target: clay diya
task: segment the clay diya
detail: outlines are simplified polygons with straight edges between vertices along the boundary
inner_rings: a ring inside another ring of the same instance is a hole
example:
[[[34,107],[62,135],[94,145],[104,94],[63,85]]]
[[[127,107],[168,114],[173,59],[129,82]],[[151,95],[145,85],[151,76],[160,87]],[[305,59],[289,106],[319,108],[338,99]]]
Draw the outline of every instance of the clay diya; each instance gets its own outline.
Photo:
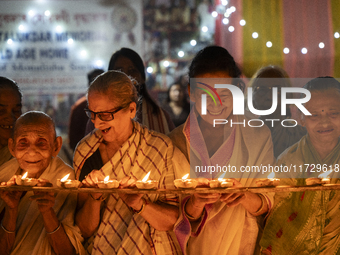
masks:
[[[276,178],[275,177],[275,173],[273,172],[270,174],[269,174],[267,178],[257,180],[256,183],[257,187],[274,186],[278,186],[280,182],[280,179]]]
[[[329,184],[330,182],[330,178],[328,177],[329,175],[332,171],[333,170],[329,170],[329,171],[322,173],[317,177],[307,178],[306,181],[306,185],[316,185]]]
[[[26,172],[21,178],[20,175],[16,179],[16,184],[22,186],[35,186],[39,181],[39,179],[33,178],[27,178],[28,172]]]
[[[118,182],[120,181],[114,180],[109,180],[110,176],[106,176],[104,179],[104,181],[101,181],[97,182],[97,186],[102,189],[111,189],[118,188],[120,183]]]
[[[232,187],[233,185],[233,181],[231,179],[221,178],[216,179],[218,180],[214,179],[209,181],[209,184],[210,188],[221,188]]]
[[[136,181],[136,187],[139,189],[153,189],[157,188],[158,185],[158,181],[154,180],[148,180],[150,175],[151,171],[149,171],[148,174],[146,174],[144,178],[141,180]]]
[[[189,174],[184,175],[181,179],[175,179],[174,181],[174,185],[178,188],[196,188],[196,187],[198,183],[196,179],[188,179]]]
[[[78,188],[81,184],[81,182],[77,180],[72,180],[68,179],[68,178],[70,174],[68,174],[61,179],[57,179],[57,186],[61,188]]]

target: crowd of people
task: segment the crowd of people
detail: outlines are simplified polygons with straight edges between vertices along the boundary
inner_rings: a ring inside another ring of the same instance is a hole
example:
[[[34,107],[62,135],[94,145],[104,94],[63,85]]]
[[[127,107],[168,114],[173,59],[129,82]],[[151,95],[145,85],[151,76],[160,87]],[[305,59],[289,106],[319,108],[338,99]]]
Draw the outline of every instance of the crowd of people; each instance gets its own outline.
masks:
[[[175,190],[174,181],[189,173],[191,179],[197,179],[200,186],[205,188],[210,179],[229,178],[233,188],[256,186],[256,180],[261,177],[255,172],[230,173],[202,171],[195,171],[195,166],[250,166],[325,165],[332,170],[329,175],[331,185],[339,183],[340,145],[340,83],[333,77],[316,77],[302,87],[310,92],[311,99],[303,105],[312,115],[300,113],[301,125],[290,127],[265,125],[255,128],[248,125],[215,125],[216,118],[232,123],[245,123],[250,115],[235,115],[232,91],[222,86],[214,88],[214,84],[231,84],[244,93],[246,86],[241,78],[242,72],[227,49],[217,46],[208,46],[197,53],[189,65],[187,89],[176,83],[169,88],[167,104],[162,107],[151,98],[145,85],[145,71],[142,59],[134,50],[123,48],[113,54],[107,71],[97,70],[90,75],[87,96],[78,102],[85,112],[73,111],[73,130],[69,137],[74,151],[72,168],[57,156],[63,143],[61,137],[57,136],[53,119],[46,112],[30,111],[22,114],[22,94],[16,81],[0,76],[0,254],[173,254],[203,255],[266,254],[340,254],[340,222],[337,217],[340,209],[340,193],[335,190],[254,193],[250,191],[231,193],[217,193],[196,192],[189,194],[144,192],[138,193],[102,193],[99,189],[92,192],[52,192],[41,190],[25,191],[5,189],[14,185],[27,173],[27,178],[36,178],[40,187],[56,186],[57,180],[70,173],[69,179],[81,181],[83,188],[95,188],[107,176],[120,182],[120,188],[132,188],[149,172],[149,179],[158,181],[158,189]],[[269,66],[259,70],[251,79],[253,106],[259,110],[270,109],[275,90],[279,95],[283,87],[291,87],[288,75],[281,67]],[[281,185],[304,186],[307,178],[318,177],[311,167],[299,175],[289,173],[278,175]],[[266,118],[285,120],[291,118],[290,108],[286,108],[287,116],[282,116],[280,106]],[[191,103],[187,99],[188,92]]]

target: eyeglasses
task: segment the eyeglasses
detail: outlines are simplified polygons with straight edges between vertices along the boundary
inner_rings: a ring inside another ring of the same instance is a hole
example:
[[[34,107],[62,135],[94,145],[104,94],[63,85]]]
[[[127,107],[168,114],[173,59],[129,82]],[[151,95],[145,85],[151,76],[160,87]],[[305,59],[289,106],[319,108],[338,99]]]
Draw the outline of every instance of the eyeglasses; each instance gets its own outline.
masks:
[[[114,114],[127,107],[131,102],[125,105],[126,106],[121,106],[119,107],[115,110],[111,112],[105,112],[107,111],[99,112],[94,112],[86,108],[87,109],[84,109],[86,114],[91,120],[95,120],[96,116],[97,115],[100,120],[105,121],[110,121],[114,119]]]

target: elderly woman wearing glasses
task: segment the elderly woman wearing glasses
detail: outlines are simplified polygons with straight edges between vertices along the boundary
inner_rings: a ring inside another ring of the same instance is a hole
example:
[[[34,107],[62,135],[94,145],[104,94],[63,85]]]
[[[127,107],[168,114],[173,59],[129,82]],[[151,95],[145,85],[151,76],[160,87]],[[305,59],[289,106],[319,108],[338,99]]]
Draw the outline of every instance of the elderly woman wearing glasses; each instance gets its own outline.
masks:
[[[174,188],[173,179],[182,177],[183,173],[178,173],[179,165],[187,164],[185,158],[165,135],[149,130],[134,120],[138,98],[136,90],[130,78],[120,71],[109,71],[97,77],[90,86],[88,92],[88,108],[86,112],[94,124],[96,129],[82,140],[76,149],[74,157],[74,167],[77,177],[86,187],[97,187],[97,182],[102,181],[107,176],[120,181],[121,188],[132,187],[137,179],[141,180],[150,171],[150,179],[159,181],[158,188]],[[180,254],[180,249],[171,231],[178,217],[177,197],[173,195],[139,194],[113,193],[106,196],[102,193],[80,193],[78,199],[78,210],[76,216],[76,222],[81,230],[84,237],[89,239],[85,245],[89,254]]]

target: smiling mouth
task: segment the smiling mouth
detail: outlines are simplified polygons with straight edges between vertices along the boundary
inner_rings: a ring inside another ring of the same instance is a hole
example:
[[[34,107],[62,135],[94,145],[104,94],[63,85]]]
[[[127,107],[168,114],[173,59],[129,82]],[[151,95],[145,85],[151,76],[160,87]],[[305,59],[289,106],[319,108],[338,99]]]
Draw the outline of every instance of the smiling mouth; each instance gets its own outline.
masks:
[[[41,160],[37,161],[26,161],[26,163],[31,164],[35,164],[40,162]]]
[[[13,129],[13,126],[11,125],[0,125],[1,128],[6,129]]]
[[[333,131],[335,129],[328,129],[326,130],[318,130],[317,132],[320,134],[329,133]]]
[[[109,128],[101,130],[102,132],[102,133],[106,134],[111,128],[110,126]]]
[[[214,116],[218,116],[222,114],[221,113],[224,111],[222,110],[218,112],[213,112],[208,110],[209,114]]]

